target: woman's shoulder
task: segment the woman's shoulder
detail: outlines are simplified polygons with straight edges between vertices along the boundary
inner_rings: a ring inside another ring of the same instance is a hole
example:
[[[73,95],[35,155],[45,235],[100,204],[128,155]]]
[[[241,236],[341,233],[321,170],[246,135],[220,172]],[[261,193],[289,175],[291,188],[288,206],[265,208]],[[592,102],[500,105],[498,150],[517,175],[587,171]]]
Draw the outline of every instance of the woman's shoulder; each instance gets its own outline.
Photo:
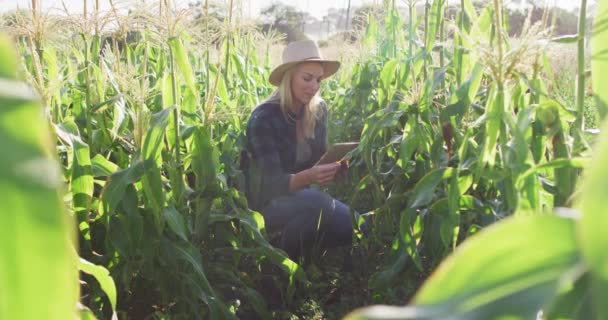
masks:
[[[276,122],[280,120],[281,114],[280,108],[279,104],[272,101],[267,101],[257,106],[252,112],[250,117],[248,121],[248,127],[261,127],[276,126]]]
[[[257,117],[268,117],[273,116],[273,117],[280,113],[280,106],[278,102],[272,101],[266,101],[259,105],[252,111],[252,115],[251,116],[252,118]]]

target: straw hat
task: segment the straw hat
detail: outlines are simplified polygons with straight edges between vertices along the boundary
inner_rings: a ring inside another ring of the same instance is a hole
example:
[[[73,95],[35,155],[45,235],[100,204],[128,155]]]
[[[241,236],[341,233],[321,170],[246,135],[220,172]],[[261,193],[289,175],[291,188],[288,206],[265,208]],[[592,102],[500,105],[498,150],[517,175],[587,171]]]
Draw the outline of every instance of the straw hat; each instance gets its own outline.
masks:
[[[336,73],[340,66],[340,62],[336,61],[328,60],[323,59],[316,42],[309,40],[304,40],[302,41],[296,41],[288,44],[283,51],[283,63],[275,68],[271,73],[269,77],[269,82],[275,86],[279,86],[285,72],[299,63],[311,61],[320,62],[324,69],[324,73],[322,79],[324,79]]]

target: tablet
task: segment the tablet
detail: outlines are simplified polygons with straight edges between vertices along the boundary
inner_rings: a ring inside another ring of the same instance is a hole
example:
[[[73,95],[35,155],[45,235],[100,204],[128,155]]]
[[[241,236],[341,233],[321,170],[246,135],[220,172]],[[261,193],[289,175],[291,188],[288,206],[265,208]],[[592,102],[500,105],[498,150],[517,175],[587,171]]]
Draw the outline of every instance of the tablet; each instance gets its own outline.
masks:
[[[357,142],[349,142],[345,143],[336,143],[329,147],[327,151],[323,154],[319,160],[315,165],[325,164],[338,161],[350,159],[350,152],[356,148],[360,144]]]

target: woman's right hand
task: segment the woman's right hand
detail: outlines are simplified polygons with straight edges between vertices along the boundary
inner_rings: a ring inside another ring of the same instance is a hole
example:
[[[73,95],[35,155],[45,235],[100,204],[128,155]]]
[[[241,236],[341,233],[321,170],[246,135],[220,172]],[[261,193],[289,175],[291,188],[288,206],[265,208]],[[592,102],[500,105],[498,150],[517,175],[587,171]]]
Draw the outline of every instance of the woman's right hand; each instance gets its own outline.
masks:
[[[330,163],[321,165],[317,165],[309,169],[308,168],[309,180],[311,184],[317,184],[321,186],[325,186],[335,180],[336,174],[340,168],[340,164],[341,163],[337,162]]]

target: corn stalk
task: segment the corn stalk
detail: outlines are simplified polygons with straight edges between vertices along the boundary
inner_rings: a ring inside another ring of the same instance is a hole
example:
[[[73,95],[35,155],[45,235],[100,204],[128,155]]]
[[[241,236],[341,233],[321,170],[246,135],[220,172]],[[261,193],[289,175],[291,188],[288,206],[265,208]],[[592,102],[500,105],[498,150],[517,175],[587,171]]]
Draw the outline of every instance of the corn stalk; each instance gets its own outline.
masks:
[[[574,154],[578,154],[582,147],[582,135],[585,129],[584,118],[585,79],[585,54],[586,32],[586,12],[587,0],[581,0],[581,3],[578,20],[577,58],[577,70],[576,93],[576,107],[577,113],[575,121],[572,128],[572,133],[575,140],[573,150]]]

